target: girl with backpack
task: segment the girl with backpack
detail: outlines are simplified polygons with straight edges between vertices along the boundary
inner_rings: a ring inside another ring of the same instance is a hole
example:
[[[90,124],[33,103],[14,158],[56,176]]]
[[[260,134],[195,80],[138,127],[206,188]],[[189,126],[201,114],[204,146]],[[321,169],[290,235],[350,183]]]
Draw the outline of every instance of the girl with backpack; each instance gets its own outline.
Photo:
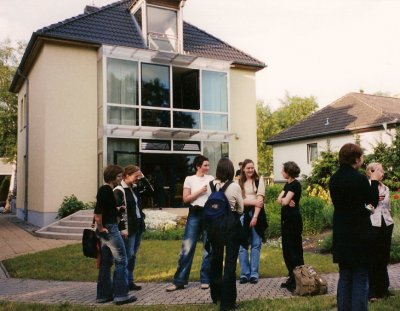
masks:
[[[259,276],[259,262],[262,242],[265,241],[265,237],[264,233],[267,226],[264,208],[265,185],[262,178],[260,179],[254,167],[254,162],[249,159],[243,160],[241,175],[239,181],[240,186],[244,200],[244,213],[241,219],[243,227],[243,242],[239,251],[239,258],[241,270],[240,279],[240,284],[244,284],[250,281],[250,283],[255,284],[258,282]],[[251,246],[250,255],[248,248],[242,245]]]
[[[235,219],[233,224],[223,230],[213,230],[207,232],[208,237],[208,241],[211,245],[210,289],[212,301],[216,304],[220,302],[220,311],[237,309],[236,300],[237,295],[236,282],[236,264],[239,250],[241,226],[240,223],[240,216],[243,212],[243,202],[241,190],[238,184],[232,182],[235,173],[233,164],[229,159],[224,157],[219,160],[216,171],[216,179],[211,182],[216,191],[222,189],[227,182],[230,182],[229,186],[224,189],[226,198],[229,203],[232,213]],[[212,190],[210,184],[207,185],[207,194],[211,196]],[[224,247],[225,249],[225,262],[223,262],[224,256]]]

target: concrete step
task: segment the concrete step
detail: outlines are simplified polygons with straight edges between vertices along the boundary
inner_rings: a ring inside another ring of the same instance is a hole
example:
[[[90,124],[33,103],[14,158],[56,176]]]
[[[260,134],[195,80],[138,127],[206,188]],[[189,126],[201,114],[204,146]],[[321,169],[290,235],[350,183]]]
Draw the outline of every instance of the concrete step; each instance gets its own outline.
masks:
[[[47,232],[51,232],[68,233],[73,233],[82,234],[84,228],[78,227],[57,226],[52,226],[47,228]],[[90,227],[85,227],[88,228]]]
[[[93,219],[93,216],[91,215],[81,215],[77,214],[79,215],[71,215],[71,216],[70,220],[79,221],[86,221],[91,223]]]
[[[46,231],[40,232],[36,231],[35,235],[40,237],[52,239],[72,240],[81,240],[82,238],[82,233],[68,233],[52,232]]]
[[[91,222],[86,221],[70,220],[60,220],[58,224],[59,226],[74,227],[87,228],[91,226]]]

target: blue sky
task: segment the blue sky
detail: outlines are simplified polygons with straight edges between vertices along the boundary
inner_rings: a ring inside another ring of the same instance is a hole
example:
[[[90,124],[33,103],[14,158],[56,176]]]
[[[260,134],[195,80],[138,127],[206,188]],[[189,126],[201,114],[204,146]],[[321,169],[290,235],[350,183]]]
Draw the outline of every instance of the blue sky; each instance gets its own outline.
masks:
[[[279,99],[283,99],[287,90],[291,95],[306,96],[314,95],[322,107],[350,92],[362,90],[366,93],[387,92],[392,95],[400,95],[400,1],[396,0],[249,0],[243,1],[221,0],[187,0],[184,9],[184,19],[189,22],[266,63],[268,67],[257,74],[257,97],[274,108],[279,107]],[[33,31],[59,21],[82,13],[85,4],[105,5],[115,1],[109,0],[0,0],[0,40],[8,37],[13,40],[28,40]]]

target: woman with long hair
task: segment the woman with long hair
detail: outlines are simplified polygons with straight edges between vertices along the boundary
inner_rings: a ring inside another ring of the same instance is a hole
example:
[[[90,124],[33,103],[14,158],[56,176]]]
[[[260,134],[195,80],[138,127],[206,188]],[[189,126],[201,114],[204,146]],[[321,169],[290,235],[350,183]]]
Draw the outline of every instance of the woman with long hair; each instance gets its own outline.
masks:
[[[265,186],[262,178],[260,179],[255,169],[253,160],[247,159],[243,161],[241,175],[239,180],[239,184],[242,192],[244,205],[244,213],[241,219],[243,227],[244,241],[250,248],[250,250],[246,249],[242,244],[240,247],[239,254],[240,268],[241,266],[240,283],[243,284],[249,282],[253,284],[257,284],[259,277],[259,264],[262,241],[265,239],[264,232],[266,228],[266,223],[264,207]],[[258,219],[262,213],[264,219]]]

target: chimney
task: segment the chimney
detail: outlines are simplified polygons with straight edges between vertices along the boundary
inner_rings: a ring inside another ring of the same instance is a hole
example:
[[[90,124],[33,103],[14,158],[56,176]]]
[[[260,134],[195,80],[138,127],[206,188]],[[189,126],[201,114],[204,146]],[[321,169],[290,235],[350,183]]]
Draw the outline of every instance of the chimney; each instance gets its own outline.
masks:
[[[95,6],[87,5],[86,5],[84,9],[84,13],[87,14],[95,12],[99,10],[99,8]]]

